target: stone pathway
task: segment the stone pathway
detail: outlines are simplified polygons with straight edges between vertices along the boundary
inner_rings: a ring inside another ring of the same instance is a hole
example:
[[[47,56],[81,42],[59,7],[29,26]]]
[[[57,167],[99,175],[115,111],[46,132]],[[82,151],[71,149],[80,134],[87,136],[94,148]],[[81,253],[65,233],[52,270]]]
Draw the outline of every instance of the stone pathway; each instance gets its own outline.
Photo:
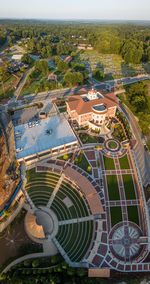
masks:
[[[94,220],[94,215],[92,215],[88,216],[79,218],[72,219],[60,221],[59,222],[58,224],[61,225],[72,224],[77,223],[84,222],[92,220]]]
[[[53,238],[53,241],[61,255],[63,256],[66,262],[70,264],[71,267],[72,263],[70,259],[63,248],[57,240],[56,238]]]
[[[47,204],[47,207],[50,208],[55,197],[55,196],[57,193],[60,187],[63,180],[64,180],[65,176],[66,175],[62,174],[59,180],[58,181],[58,182],[55,187],[49,200]]]

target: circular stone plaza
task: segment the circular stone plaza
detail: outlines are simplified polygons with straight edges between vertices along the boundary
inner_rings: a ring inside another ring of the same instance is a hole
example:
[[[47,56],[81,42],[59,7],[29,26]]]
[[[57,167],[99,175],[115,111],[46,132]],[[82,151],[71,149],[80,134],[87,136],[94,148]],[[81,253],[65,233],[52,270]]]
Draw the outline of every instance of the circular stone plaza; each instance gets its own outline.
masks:
[[[56,158],[43,160],[32,167],[24,169],[25,181],[23,191],[26,198],[25,205],[26,213],[24,223],[26,232],[28,236],[33,242],[43,245],[43,256],[61,254],[66,262],[73,267],[83,267],[88,268],[89,276],[109,277],[111,269],[123,272],[137,272],[148,271],[150,268],[149,257],[147,217],[145,207],[145,201],[132,154],[129,145],[124,145],[116,140],[112,139],[108,139],[103,144],[101,149],[83,146],[82,151],[78,148],[68,155],[70,158],[66,161],[58,157]],[[82,153],[83,162],[79,164],[79,157],[77,164],[77,159]],[[90,168],[90,173],[84,165],[86,162]]]

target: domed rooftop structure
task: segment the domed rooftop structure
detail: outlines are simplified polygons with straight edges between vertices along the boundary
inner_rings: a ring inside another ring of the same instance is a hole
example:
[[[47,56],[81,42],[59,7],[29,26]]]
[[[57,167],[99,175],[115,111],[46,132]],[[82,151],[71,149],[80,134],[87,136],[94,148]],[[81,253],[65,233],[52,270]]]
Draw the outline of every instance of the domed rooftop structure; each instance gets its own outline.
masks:
[[[92,89],[88,92],[87,97],[89,100],[93,100],[97,99],[104,98],[102,94],[101,93],[97,91],[92,87]]]

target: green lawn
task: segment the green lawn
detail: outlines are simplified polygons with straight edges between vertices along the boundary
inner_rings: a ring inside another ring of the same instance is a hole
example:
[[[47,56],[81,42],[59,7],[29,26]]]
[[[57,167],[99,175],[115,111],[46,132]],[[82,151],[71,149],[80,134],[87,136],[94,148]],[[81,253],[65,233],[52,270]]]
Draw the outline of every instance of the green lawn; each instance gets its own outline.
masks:
[[[109,148],[111,149],[115,149],[117,147],[117,143],[114,141],[110,141],[108,144]]]
[[[110,207],[111,219],[111,225],[113,226],[118,223],[122,221],[122,212],[121,207]]]
[[[87,170],[89,166],[90,167],[91,167],[89,163],[84,154],[80,153],[80,156],[79,154],[78,158],[75,159],[75,165],[76,165],[85,171],[89,173],[92,172]]]
[[[129,206],[127,207],[128,215],[128,220],[137,224],[138,226],[139,224],[139,220],[138,211],[138,207],[136,206]]]
[[[105,168],[105,170],[115,170],[115,166],[114,161],[112,158],[109,158],[105,156],[103,156]]]
[[[126,155],[121,158],[119,160],[120,165],[121,169],[130,169],[130,167],[127,155]]]
[[[118,183],[116,175],[108,175],[107,178],[107,183],[108,189],[109,199],[112,200],[120,200],[120,196],[119,192]]]
[[[126,199],[129,200],[136,199],[135,191],[133,181],[132,176],[128,174],[129,175],[122,175],[123,180],[124,184]]]

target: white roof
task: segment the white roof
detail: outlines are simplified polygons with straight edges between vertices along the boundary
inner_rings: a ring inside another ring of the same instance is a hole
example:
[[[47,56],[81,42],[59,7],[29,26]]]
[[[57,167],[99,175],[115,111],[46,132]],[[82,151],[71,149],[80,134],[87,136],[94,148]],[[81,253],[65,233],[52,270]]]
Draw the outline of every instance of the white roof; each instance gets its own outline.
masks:
[[[36,125],[31,127],[30,128],[28,124],[17,125],[19,126],[14,127],[15,135],[16,149],[20,148],[24,149],[20,152],[16,153],[17,159],[23,158],[31,155],[46,151],[46,150],[61,146],[77,141],[77,139],[71,127],[68,122],[65,118],[63,114],[61,115],[57,115],[41,120],[40,121],[39,125]],[[17,132],[21,132],[20,138],[18,138]]]

